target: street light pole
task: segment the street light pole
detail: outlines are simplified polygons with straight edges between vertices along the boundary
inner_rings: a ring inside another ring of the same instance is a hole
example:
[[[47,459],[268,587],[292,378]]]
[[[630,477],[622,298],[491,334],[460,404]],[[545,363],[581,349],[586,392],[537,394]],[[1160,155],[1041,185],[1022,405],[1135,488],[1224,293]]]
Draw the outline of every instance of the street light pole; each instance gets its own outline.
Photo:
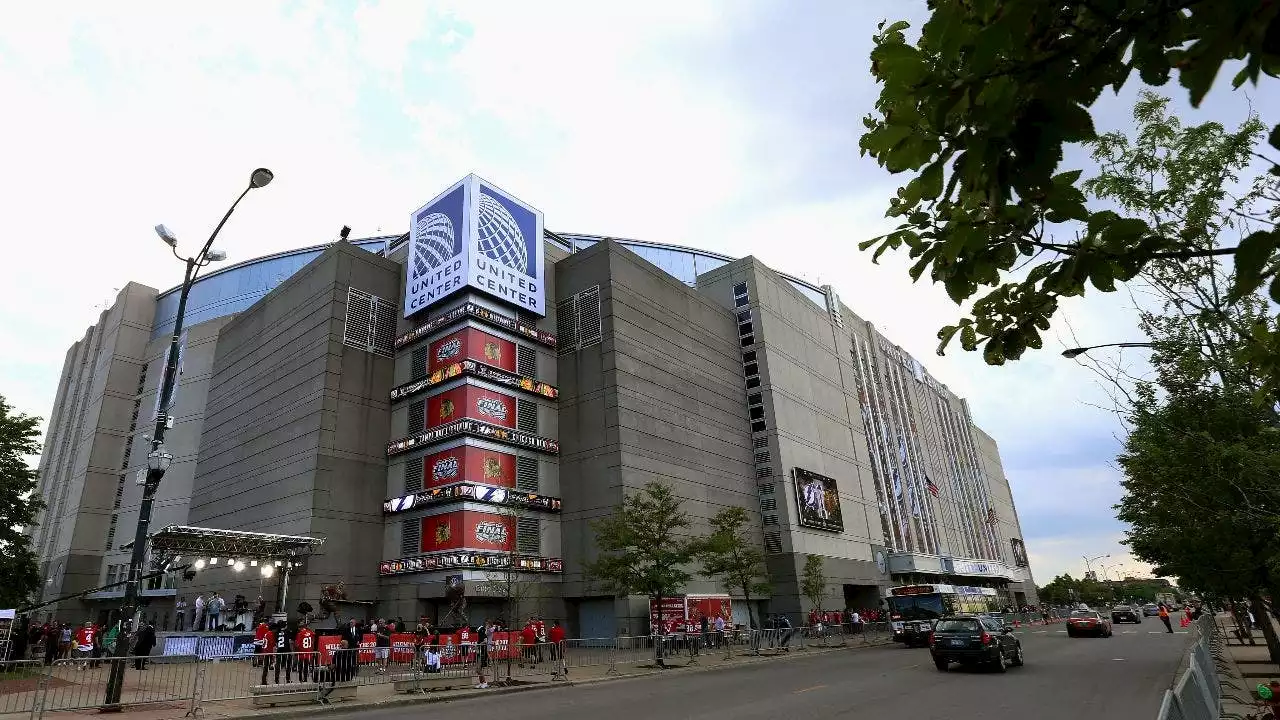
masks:
[[[1070,348],[1062,351],[1061,355],[1066,358],[1071,359],[1095,349],[1114,347],[1127,348],[1153,348],[1155,344],[1148,342],[1123,342],[1119,343],[1110,343],[1091,346]]]
[[[172,461],[172,455],[163,447],[164,439],[171,420],[168,412],[176,384],[182,330],[186,305],[191,288],[200,268],[226,256],[219,253],[210,253],[211,247],[218,234],[238,204],[251,189],[263,187],[274,179],[271,171],[261,167],[252,173],[249,184],[233,203],[197,255],[183,259],[176,253],[176,238],[162,225],[156,228],[162,239],[170,246],[174,256],[185,263],[184,279],[181,288],[167,360],[159,393],[159,404],[150,450],[147,456],[148,464],[120,616],[121,630],[111,651],[113,661],[104,704],[101,710],[105,712],[119,712],[125,672],[125,660],[129,646],[124,627],[125,618],[134,619],[141,593],[141,579],[146,558],[148,534],[155,494],[161,481]]]
[[[1110,554],[1105,554],[1090,558],[1082,556],[1086,563],[1086,575],[1092,572],[1091,564],[1093,561],[1105,558],[1111,558]]]

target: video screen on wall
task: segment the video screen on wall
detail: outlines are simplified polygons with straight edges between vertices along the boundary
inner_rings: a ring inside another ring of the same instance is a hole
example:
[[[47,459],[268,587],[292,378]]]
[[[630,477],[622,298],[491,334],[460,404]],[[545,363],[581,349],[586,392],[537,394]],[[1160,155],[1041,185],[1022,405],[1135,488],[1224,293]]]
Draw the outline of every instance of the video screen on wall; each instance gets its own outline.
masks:
[[[799,523],[804,526],[841,533],[844,529],[837,483],[835,479],[799,468],[793,468],[793,476],[799,514]]]

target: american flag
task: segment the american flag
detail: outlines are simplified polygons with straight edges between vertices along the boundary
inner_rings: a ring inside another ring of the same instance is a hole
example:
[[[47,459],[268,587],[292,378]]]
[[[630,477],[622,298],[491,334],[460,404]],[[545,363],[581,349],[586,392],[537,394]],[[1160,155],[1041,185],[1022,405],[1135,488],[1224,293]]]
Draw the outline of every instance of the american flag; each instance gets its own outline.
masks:
[[[930,478],[926,477],[926,488],[930,494],[936,497],[940,497],[940,491],[937,485]]]
[[[993,507],[988,509],[986,522],[993,525],[998,523],[999,520]]]

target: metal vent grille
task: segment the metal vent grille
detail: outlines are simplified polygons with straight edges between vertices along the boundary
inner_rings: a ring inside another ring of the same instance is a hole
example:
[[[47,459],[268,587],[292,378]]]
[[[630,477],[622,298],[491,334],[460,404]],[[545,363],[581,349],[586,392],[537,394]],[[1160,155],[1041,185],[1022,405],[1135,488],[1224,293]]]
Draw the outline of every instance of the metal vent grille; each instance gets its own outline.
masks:
[[[755,455],[755,461],[757,465],[770,462],[771,458],[769,451],[765,450],[766,451],[756,452]]]
[[[768,443],[768,437],[759,437],[753,439],[753,448],[758,449],[767,447]]]
[[[422,521],[419,517],[414,519],[407,519],[402,522],[401,552],[405,555],[413,555],[421,552],[421,533]]]
[[[423,487],[424,458],[419,457],[407,461],[404,465],[404,490],[405,494],[420,491]]]
[[[561,354],[571,352],[577,349],[577,324],[576,301],[576,295],[557,303],[556,310],[557,345]]]
[[[775,514],[767,514],[762,516],[762,524],[766,526],[774,526],[778,525],[778,516]]]
[[[348,346],[379,355],[391,357],[393,353],[395,330],[395,307],[392,303],[366,292],[349,287],[344,326],[343,343]]]
[[[757,479],[772,477],[773,473],[772,468],[767,466],[758,467],[756,471],[756,475]]]
[[[579,293],[577,301],[579,347],[585,347],[600,343],[602,339],[602,327],[600,289],[598,285]]]
[[[538,433],[538,410],[537,403],[531,400],[517,399],[516,403],[517,429],[525,432],[534,433]]]
[[[418,401],[411,404],[408,411],[408,419],[407,434],[412,435],[421,432],[425,426],[425,413],[426,405],[425,401]]]
[[[775,497],[770,497],[760,500],[760,508],[762,512],[775,512],[777,509],[777,501]]]
[[[762,432],[767,430],[767,424],[765,420],[756,420],[751,423],[751,432]]]
[[[762,495],[772,495],[775,491],[775,483],[771,482],[766,483],[760,483],[758,486],[758,492]]]
[[[412,351],[411,357],[410,380],[424,379],[427,375],[430,347],[419,347]]]
[[[528,456],[517,456],[516,463],[516,488],[521,491],[535,493],[539,491],[539,463],[537,458]]]
[[[516,354],[516,365],[517,373],[523,376],[533,378],[537,378],[537,353],[533,348],[522,345],[517,345]]]
[[[782,548],[780,532],[774,531],[764,533],[764,543],[766,552],[771,553],[782,553]]]
[[[536,518],[523,518],[517,518],[516,537],[516,547],[518,552],[537,555],[541,553],[541,533],[540,520]]]

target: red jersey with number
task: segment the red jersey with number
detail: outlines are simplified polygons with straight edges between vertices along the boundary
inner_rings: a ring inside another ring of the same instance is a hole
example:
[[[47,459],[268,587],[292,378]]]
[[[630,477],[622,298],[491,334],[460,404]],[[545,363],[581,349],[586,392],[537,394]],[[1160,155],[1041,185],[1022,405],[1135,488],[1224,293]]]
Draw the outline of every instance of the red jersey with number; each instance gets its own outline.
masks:
[[[298,631],[295,641],[295,650],[298,652],[312,652],[316,650],[315,635],[313,631],[305,627]]]
[[[77,630],[75,636],[75,641],[78,646],[92,646],[98,630],[94,625],[89,627],[82,627]]]
[[[274,632],[268,629],[263,636],[263,653],[272,654],[276,651],[276,637]]]

